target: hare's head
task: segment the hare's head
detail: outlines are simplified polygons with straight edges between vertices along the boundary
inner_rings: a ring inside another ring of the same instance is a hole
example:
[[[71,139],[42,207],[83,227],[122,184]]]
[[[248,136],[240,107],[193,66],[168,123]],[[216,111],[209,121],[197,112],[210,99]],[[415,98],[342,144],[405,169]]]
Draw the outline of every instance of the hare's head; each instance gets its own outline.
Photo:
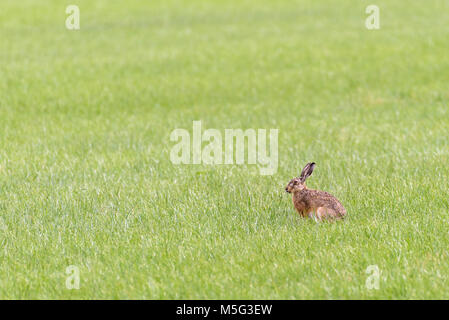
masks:
[[[300,176],[293,179],[289,182],[285,189],[287,193],[291,193],[293,192],[302,190],[306,188],[305,182],[307,178],[311,175],[313,171],[315,166],[315,162],[311,162],[306,165],[302,171]]]

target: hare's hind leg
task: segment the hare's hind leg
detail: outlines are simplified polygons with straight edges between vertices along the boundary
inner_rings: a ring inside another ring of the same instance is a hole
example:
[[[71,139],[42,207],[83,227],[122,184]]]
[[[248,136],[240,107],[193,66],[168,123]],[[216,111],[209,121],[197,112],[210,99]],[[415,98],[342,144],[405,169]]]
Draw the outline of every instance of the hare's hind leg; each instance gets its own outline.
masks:
[[[321,222],[322,220],[320,213],[318,211],[319,208],[309,211],[308,216],[309,218],[314,220],[317,223]]]
[[[337,213],[333,210],[329,208],[323,207],[318,207],[316,211],[317,216],[320,221],[325,220],[333,220],[337,217]]]

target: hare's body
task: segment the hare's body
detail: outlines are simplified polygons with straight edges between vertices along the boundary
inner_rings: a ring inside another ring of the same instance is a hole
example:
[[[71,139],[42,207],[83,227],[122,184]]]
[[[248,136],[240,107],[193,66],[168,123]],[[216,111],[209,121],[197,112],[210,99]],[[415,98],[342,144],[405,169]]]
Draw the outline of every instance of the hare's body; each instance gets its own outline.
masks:
[[[308,163],[302,171],[300,177],[291,180],[285,189],[289,193],[293,194],[292,200],[295,207],[299,214],[303,217],[309,217],[319,221],[326,219],[329,220],[342,219],[346,214],[346,210],[337,198],[327,192],[316,190],[311,190],[306,187],[305,182],[307,178],[311,175],[315,166],[315,163]]]
[[[346,214],[346,210],[337,198],[327,192],[316,190],[311,190],[306,188],[295,192],[293,192],[292,200],[295,208],[302,217],[312,217],[317,220],[330,219],[330,220],[343,218]]]

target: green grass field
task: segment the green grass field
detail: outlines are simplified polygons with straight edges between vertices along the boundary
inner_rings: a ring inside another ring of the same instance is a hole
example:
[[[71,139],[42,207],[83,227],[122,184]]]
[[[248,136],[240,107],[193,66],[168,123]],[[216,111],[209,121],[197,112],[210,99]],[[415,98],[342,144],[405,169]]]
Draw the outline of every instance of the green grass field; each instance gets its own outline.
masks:
[[[0,299],[396,299],[449,298],[449,219],[448,206],[449,174],[449,3],[445,1],[286,1],[60,1],[2,0],[0,6]],[[279,167],[275,175],[262,176],[255,165],[174,165],[170,160],[170,133],[178,127],[191,131],[193,120],[201,120],[204,128],[279,129]],[[311,160],[318,164],[307,186],[336,194],[348,211],[348,219],[337,223],[321,223],[300,219],[283,187]],[[77,4],[81,12],[81,30],[66,30],[66,5]],[[380,30],[365,29],[365,7],[371,3],[380,7]],[[377,265],[380,271],[379,289],[369,290],[365,284],[369,265]],[[66,289],[67,266],[79,267],[80,290]]]

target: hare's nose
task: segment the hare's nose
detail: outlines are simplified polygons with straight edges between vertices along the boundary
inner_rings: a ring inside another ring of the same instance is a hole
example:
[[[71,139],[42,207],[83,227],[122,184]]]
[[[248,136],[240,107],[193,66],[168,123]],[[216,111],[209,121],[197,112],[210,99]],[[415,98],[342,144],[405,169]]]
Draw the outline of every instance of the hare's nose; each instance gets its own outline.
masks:
[[[287,188],[286,186],[285,191],[288,192],[288,187]]]

